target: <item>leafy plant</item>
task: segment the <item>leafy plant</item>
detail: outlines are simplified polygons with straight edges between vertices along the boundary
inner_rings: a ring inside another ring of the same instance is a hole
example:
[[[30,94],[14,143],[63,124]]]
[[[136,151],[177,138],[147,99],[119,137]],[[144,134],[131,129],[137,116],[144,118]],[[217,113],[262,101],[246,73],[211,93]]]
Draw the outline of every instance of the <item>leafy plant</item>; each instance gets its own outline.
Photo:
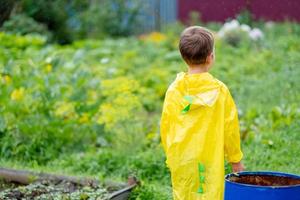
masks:
[[[51,34],[48,30],[46,26],[35,21],[31,18],[26,15],[22,14],[18,14],[20,15],[15,15],[11,17],[8,21],[5,21],[5,22],[1,28],[1,30],[7,32],[11,33],[24,35],[26,34],[33,33],[40,34],[49,38],[50,39],[51,38]]]
[[[111,36],[127,36],[133,33],[137,28],[139,24],[139,15],[141,10],[142,4],[135,0],[126,1],[120,0],[98,0],[93,2],[88,5],[86,10],[82,11],[77,18],[80,25],[79,30],[80,37],[85,37],[100,38],[108,35]]]

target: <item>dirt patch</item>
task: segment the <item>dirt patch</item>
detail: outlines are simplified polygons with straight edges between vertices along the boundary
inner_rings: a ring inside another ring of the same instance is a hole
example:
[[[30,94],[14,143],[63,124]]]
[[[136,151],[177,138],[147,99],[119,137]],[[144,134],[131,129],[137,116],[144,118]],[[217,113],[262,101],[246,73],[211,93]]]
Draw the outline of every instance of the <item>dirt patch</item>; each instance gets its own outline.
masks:
[[[8,183],[0,180],[0,200],[9,200],[36,199],[36,200],[55,199],[107,199],[109,194],[107,190],[103,187],[97,186],[82,186],[75,183],[64,181],[59,182],[47,181],[37,182],[27,185],[22,185],[14,183]]]
[[[240,175],[238,176],[232,176],[227,179],[231,181],[231,182],[235,182],[240,183],[253,185],[264,186],[285,186],[300,185],[300,179],[293,178],[289,177],[280,176],[268,175]]]

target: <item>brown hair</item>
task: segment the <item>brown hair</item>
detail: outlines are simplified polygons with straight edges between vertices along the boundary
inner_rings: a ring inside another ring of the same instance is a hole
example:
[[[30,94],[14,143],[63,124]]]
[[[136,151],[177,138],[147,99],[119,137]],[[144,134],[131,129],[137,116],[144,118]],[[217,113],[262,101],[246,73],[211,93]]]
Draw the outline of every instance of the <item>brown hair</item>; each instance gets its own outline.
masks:
[[[182,57],[188,65],[189,64],[205,64],[207,56],[209,56],[213,51],[214,45],[214,41],[213,34],[208,30],[202,27],[198,26],[193,26],[187,28],[182,32],[179,44],[179,49]]]

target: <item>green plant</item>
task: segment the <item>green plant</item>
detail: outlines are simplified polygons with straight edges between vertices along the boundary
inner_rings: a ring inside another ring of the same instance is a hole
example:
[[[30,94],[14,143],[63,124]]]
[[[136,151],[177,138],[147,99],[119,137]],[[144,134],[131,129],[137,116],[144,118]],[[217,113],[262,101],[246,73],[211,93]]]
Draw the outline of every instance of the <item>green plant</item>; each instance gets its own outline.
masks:
[[[111,36],[127,36],[133,33],[137,28],[139,24],[138,18],[139,14],[142,4],[135,0],[126,1],[120,0],[97,0],[87,6],[86,10],[81,12],[78,17],[80,25],[79,30],[79,37],[83,37],[100,38],[108,35]]]
[[[201,13],[196,11],[193,11],[189,13],[189,18],[188,22],[190,26],[200,25],[202,24],[201,19]]]
[[[72,34],[69,29],[67,25],[68,15],[66,11],[68,3],[68,1],[64,0],[42,1],[44,0],[23,0],[20,2],[20,6],[23,12],[34,19],[38,22],[46,24],[48,29],[54,32],[53,36],[55,40],[62,44],[69,43],[73,40],[72,38]]]
[[[243,9],[243,11],[242,9],[238,15],[237,13],[236,19],[242,24],[247,24],[251,26],[253,25],[253,17],[251,11],[248,9]]]
[[[46,26],[35,21],[31,18],[26,15],[22,14],[18,14],[13,16],[8,20],[4,23],[0,30],[11,33],[24,35],[26,34],[33,33],[40,34],[49,38],[50,40],[51,38],[51,34],[48,30]]]

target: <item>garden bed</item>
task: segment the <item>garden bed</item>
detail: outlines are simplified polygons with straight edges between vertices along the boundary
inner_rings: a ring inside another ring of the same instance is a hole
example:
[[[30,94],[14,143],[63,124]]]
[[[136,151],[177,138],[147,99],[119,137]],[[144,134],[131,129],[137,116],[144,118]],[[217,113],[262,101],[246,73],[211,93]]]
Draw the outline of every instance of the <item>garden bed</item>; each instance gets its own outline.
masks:
[[[136,178],[129,178],[127,183],[99,183],[97,179],[81,178],[68,176],[64,176],[42,173],[35,173],[33,172],[0,168],[0,200],[25,199],[45,199],[72,200],[79,199],[83,200],[87,199],[92,200],[103,200],[107,199],[112,200],[123,200],[127,199],[131,191],[137,184]]]

